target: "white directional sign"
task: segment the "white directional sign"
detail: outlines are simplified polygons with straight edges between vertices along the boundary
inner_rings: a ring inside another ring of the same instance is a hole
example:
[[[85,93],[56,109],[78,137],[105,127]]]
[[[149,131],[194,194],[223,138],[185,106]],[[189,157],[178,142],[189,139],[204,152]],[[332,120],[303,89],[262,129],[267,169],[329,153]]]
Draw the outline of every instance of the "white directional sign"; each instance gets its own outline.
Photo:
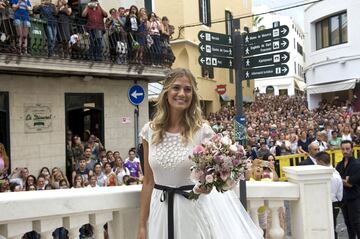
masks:
[[[243,63],[243,68],[249,68],[262,66],[278,64],[283,63],[289,62],[290,56],[288,52],[278,52],[280,53],[275,53],[257,56],[254,57],[244,58]]]
[[[228,57],[232,57],[233,55],[233,51],[232,47],[227,46],[215,45],[210,44],[206,43],[200,43],[199,46],[200,53],[203,55],[220,56]]]
[[[254,68],[244,70],[244,74],[243,79],[254,79],[271,77],[278,76],[283,76],[288,74],[289,69],[287,65],[283,64],[279,65],[273,66]]]
[[[289,27],[284,25],[283,26],[275,27],[277,28],[268,29],[261,31],[250,33],[244,36],[244,43],[245,45],[254,44],[258,44],[264,41],[268,40],[272,40],[278,38],[284,37],[288,35],[289,33]]]
[[[286,49],[289,45],[289,40],[285,38],[281,38],[281,39],[265,42],[257,44],[244,46],[244,53],[243,53],[245,57],[254,55],[266,53],[274,51],[282,50]]]
[[[204,56],[200,56],[198,60],[199,60],[200,65],[205,66],[211,67],[228,68],[233,68],[233,59],[231,58],[218,57]]]
[[[210,43],[214,44],[223,45],[232,45],[232,37],[229,35],[212,32],[202,31],[201,30],[198,34],[198,39],[202,42]]]

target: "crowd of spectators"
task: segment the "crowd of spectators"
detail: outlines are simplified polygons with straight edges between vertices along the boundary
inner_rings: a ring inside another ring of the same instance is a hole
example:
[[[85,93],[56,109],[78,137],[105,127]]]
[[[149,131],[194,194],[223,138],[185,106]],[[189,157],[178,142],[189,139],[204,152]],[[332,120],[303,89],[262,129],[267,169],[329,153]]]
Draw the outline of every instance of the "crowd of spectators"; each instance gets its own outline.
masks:
[[[136,148],[130,148],[127,158],[123,159],[118,151],[106,150],[94,135],[90,135],[86,141],[81,141],[79,136],[69,136],[73,140],[67,144],[67,160],[71,173],[69,178],[60,168],[55,167],[50,170],[48,167],[43,167],[37,173],[33,172],[29,172],[28,168],[24,167],[17,167],[8,176],[9,161],[5,149],[0,142],[0,192],[6,192],[29,191],[58,189],[93,187],[119,186],[137,184],[141,183],[143,173],[140,164],[140,160],[136,155]],[[67,134],[72,134],[69,130]],[[88,135],[88,131],[84,134]]]
[[[320,151],[339,148],[342,140],[351,140],[356,144],[360,144],[360,114],[353,112],[351,105],[336,100],[332,102],[322,101],[319,108],[315,110],[309,110],[307,106],[307,102],[304,96],[277,96],[262,94],[255,97],[254,103],[248,103],[244,105],[244,110],[246,118],[246,127],[247,139],[246,145],[249,156],[253,159],[260,159],[269,154],[277,156],[300,153],[309,153],[309,144],[315,141],[320,146]],[[233,120],[235,113],[235,107],[224,106],[219,112],[210,114],[208,120],[215,132],[223,132],[233,134],[234,125]]]
[[[351,107],[345,104],[321,102],[320,108],[312,111],[308,110],[306,101],[303,96],[285,96],[257,95],[254,102],[244,105],[244,111],[247,119],[246,124],[247,137],[246,146],[248,157],[264,161],[256,164],[248,177],[255,179],[259,177],[256,166],[263,165],[265,170],[261,170],[262,178],[270,178],[277,181],[279,172],[274,171],[275,157],[284,155],[300,153],[309,153],[309,145],[314,142],[318,146],[320,151],[339,148],[341,141],[350,140],[357,144],[360,140],[360,115],[351,111]],[[45,167],[37,173],[30,173],[27,168],[16,168],[8,176],[9,160],[3,145],[0,145],[0,174],[2,182],[0,190],[5,191],[37,190],[86,187],[97,187],[136,184],[141,182],[142,174],[140,161],[135,148],[129,149],[128,158],[123,159],[118,151],[105,150],[99,139],[88,131],[84,132],[83,139],[78,135],[74,135],[68,130],[66,140],[66,173],[56,167],[51,170]],[[235,107],[225,106],[219,112],[209,114],[208,120],[214,131],[234,135],[234,128],[233,119],[235,115]]]
[[[165,16],[160,18],[153,12],[149,12],[144,8],[139,9],[133,4],[128,10],[123,7],[108,9],[104,9],[98,1],[92,0],[78,13],[68,4],[67,0],[41,0],[41,4],[33,6],[30,0],[0,0],[0,36],[5,38],[0,41],[1,45],[8,42],[8,46],[14,46],[18,54],[25,55],[31,55],[34,51],[28,43],[28,37],[32,23],[31,18],[44,20],[44,29],[46,37],[43,41],[47,44],[46,51],[49,58],[56,55],[66,58],[79,58],[85,55],[88,60],[103,61],[105,55],[113,62],[120,64],[129,63],[160,65],[171,65],[175,59],[170,46],[170,40],[175,28],[169,24],[169,19]],[[7,50],[7,47],[0,47],[1,50]],[[80,20],[85,21],[82,25]]]
[[[330,103],[323,100],[317,110],[309,111],[305,97],[301,96],[287,96],[257,95],[254,102],[244,104],[244,110],[246,117],[246,132],[247,138],[245,142],[248,157],[252,159],[248,167],[246,178],[251,181],[279,181],[279,168],[276,161],[277,156],[300,153],[304,153],[316,158],[317,152],[326,150],[339,148],[342,141],[349,140],[357,144],[360,142],[360,114],[355,113],[348,104],[335,101]],[[15,168],[11,174],[7,175],[9,167],[9,161],[4,147],[0,143],[0,192],[32,191],[39,190],[93,187],[100,187],[137,184],[141,183],[143,174],[140,159],[136,156],[142,154],[132,147],[128,152],[128,158],[123,159],[118,151],[106,150],[98,138],[89,131],[85,131],[82,138],[78,135],[73,135],[69,129],[66,135],[66,167],[67,175],[59,168],[50,169],[46,167],[41,168],[36,176],[30,173],[27,168]],[[223,106],[219,112],[209,114],[208,121],[215,133],[223,133],[234,137],[234,117],[236,113],[234,106]],[[259,211],[259,219],[266,238],[268,237],[268,225],[271,220],[267,207],[261,207]],[[287,211],[286,206],[280,210],[281,228],[288,230],[286,223]],[[84,234],[92,227],[83,226]],[[60,234],[65,232],[61,228],[56,232]]]

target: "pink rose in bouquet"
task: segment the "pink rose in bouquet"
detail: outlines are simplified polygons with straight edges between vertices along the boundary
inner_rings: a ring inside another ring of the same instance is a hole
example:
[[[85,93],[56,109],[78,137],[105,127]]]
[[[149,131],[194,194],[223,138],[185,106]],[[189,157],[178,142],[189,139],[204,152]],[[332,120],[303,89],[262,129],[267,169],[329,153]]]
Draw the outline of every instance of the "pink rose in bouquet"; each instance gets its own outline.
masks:
[[[222,134],[216,134],[209,140],[201,145],[196,145],[193,150],[193,155],[188,158],[194,162],[194,165],[191,169],[191,180],[196,184],[193,190],[190,194],[190,199],[198,199],[201,193],[205,194],[210,193],[214,187],[219,192],[224,192],[230,190],[237,184],[239,180],[244,180],[244,175],[246,168],[246,160],[245,156],[246,154],[243,146],[231,140],[231,138],[227,135],[223,136]]]

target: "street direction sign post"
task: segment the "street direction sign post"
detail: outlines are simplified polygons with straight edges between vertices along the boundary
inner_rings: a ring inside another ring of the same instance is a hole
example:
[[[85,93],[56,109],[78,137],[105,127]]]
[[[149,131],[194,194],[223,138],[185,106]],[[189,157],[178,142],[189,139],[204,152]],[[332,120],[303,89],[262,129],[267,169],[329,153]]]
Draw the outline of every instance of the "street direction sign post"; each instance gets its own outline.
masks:
[[[200,65],[205,66],[211,67],[228,68],[233,68],[233,59],[231,58],[218,57],[204,56],[200,56],[198,60],[199,60]]]
[[[215,45],[210,44],[206,43],[200,43],[199,46],[199,48],[201,55],[221,56],[228,57],[233,57],[233,51],[232,47],[227,46]]]
[[[202,42],[211,42],[212,44],[225,45],[232,45],[232,37],[229,35],[217,33],[204,31],[200,31],[198,34],[198,39]]]
[[[273,40],[267,42],[251,45],[246,46],[244,47],[244,51],[243,53],[244,57],[249,56],[266,53],[274,51],[277,51],[286,49],[289,45],[289,40],[285,38],[281,38],[283,39]]]
[[[280,53],[276,53],[263,55],[252,57],[244,58],[242,67],[245,68],[249,68],[263,66],[277,64],[285,63],[289,61],[290,58],[290,54],[287,52],[278,52]]]
[[[287,75],[289,71],[289,67],[287,65],[283,64],[280,64],[282,65],[264,67],[254,68],[244,70],[244,74],[243,79],[254,79],[271,77],[278,76],[283,76]]]
[[[128,91],[128,98],[130,102],[134,105],[140,105],[143,101],[145,97],[145,92],[143,88],[139,85],[134,85],[130,87]]]
[[[262,31],[250,33],[244,36],[243,40],[245,45],[254,44],[258,44],[264,41],[279,38],[284,37],[288,35],[289,33],[289,27],[284,25],[282,26],[276,27],[271,29],[267,29]]]

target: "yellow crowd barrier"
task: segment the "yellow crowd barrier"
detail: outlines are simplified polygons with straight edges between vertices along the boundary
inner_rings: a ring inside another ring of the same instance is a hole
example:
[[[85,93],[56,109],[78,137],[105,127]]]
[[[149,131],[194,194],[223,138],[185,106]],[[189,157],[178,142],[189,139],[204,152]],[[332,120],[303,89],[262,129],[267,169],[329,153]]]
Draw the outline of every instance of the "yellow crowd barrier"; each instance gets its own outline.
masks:
[[[283,167],[291,166],[295,166],[297,165],[308,157],[306,154],[294,154],[290,155],[278,156],[276,157],[277,165],[278,165],[277,170],[279,173],[279,180],[282,181],[286,181],[287,179],[283,170]],[[327,152],[330,154],[331,158],[331,164],[332,164],[334,168],[342,159],[342,154],[340,149],[335,149],[337,150],[328,150]],[[360,154],[360,147],[356,146],[355,148],[354,146],[354,154],[355,158],[359,158]]]

